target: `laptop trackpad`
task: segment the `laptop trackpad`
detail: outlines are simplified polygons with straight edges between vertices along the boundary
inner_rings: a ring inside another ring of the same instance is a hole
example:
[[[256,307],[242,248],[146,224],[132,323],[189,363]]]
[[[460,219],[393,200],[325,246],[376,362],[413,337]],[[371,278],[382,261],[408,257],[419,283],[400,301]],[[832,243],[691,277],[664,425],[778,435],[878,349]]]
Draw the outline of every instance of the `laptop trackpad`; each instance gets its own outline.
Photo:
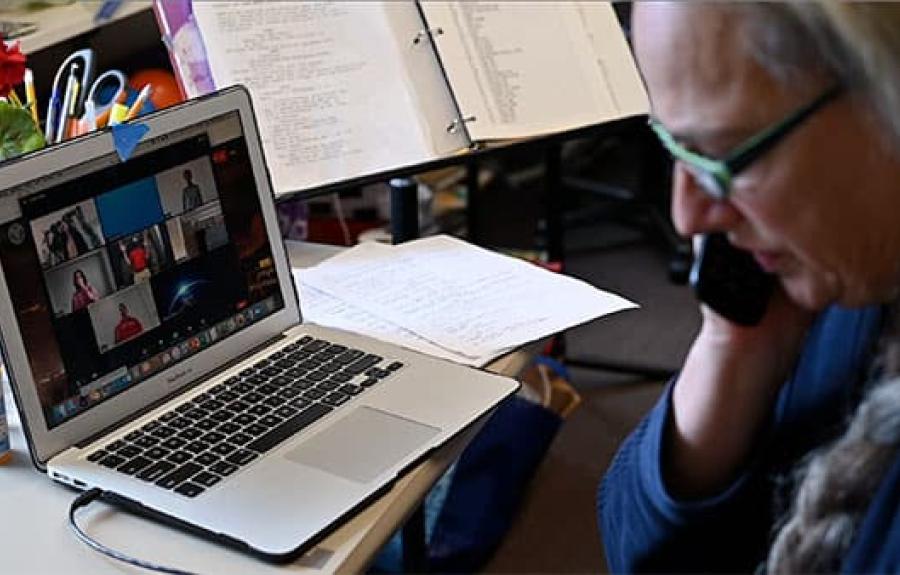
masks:
[[[286,453],[285,457],[291,461],[320,469],[332,474],[357,482],[366,483],[372,480],[439,433],[439,429],[368,407],[360,407],[346,417],[296,448]]]

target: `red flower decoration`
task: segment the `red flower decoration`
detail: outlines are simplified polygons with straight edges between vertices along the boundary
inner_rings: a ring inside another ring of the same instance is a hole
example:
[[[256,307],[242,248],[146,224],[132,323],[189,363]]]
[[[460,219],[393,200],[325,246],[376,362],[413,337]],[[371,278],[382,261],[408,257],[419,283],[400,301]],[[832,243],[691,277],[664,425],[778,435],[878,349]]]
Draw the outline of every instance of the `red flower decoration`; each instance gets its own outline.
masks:
[[[25,55],[21,53],[19,42],[15,42],[9,45],[0,36],[0,96],[6,97],[15,85],[22,84],[26,67],[26,59]]]

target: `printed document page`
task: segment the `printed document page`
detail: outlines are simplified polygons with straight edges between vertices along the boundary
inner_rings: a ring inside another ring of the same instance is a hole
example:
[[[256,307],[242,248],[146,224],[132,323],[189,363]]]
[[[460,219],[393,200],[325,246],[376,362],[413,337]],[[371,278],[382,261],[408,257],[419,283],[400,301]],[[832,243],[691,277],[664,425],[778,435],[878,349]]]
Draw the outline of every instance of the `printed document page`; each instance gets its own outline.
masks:
[[[420,5],[430,28],[442,30],[434,39],[462,116],[475,116],[466,125],[473,140],[484,140],[528,137],[648,113],[649,102],[630,50],[611,6],[606,2],[548,1],[466,1],[425,1]]]
[[[369,243],[361,244],[303,272],[303,282],[439,345],[470,357],[488,356],[500,349],[510,349],[613,312],[636,307],[633,303],[617,295],[599,290],[582,281],[548,271],[526,262],[489,251],[447,236],[436,236],[395,246],[385,246]]]
[[[474,358],[441,347],[405,329],[374,315],[365,309],[351,304],[312,286],[302,281],[306,271],[293,269],[294,280],[300,294],[304,323],[310,322],[319,325],[341,329],[365,335],[426,354],[468,366],[481,367],[510,350],[499,350],[487,356]]]
[[[406,78],[405,66],[389,12],[403,9],[416,11],[413,3],[371,2],[264,2],[206,1],[193,3],[194,17],[202,35],[213,78],[218,89],[241,82],[250,90],[276,195],[433,159],[444,151],[434,149],[433,137],[421,128],[416,99]]]

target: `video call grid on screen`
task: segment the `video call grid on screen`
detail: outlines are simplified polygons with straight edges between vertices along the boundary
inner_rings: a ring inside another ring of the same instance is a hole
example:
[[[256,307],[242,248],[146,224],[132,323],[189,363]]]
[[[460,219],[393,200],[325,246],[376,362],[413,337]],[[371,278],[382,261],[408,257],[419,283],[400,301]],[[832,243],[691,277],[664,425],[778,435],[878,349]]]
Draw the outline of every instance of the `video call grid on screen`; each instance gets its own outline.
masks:
[[[245,188],[255,185],[243,137],[211,147],[205,134],[144,155],[137,161],[121,164],[20,201],[44,284],[55,340],[46,348],[58,348],[65,368],[43,377],[50,391],[40,395],[51,428],[86,406],[77,406],[62,416],[51,408],[116,373],[131,373],[147,354],[145,339],[162,346],[189,336],[198,312],[200,327],[227,321],[237,302],[247,302],[248,293],[257,292],[251,301],[267,301],[261,308],[267,314],[283,307],[275,278],[260,291],[258,278],[270,276],[271,251],[267,241],[251,253],[250,231],[241,229],[239,241],[233,243],[228,224],[253,227],[246,222],[262,218],[257,193]],[[99,354],[105,358],[103,365],[82,367],[75,358]],[[232,183],[226,203],[219,196],[216,178]],[[189,295],[178,290],[181,275],[194,289]],[[162,329],[167,337],[155,338]]]

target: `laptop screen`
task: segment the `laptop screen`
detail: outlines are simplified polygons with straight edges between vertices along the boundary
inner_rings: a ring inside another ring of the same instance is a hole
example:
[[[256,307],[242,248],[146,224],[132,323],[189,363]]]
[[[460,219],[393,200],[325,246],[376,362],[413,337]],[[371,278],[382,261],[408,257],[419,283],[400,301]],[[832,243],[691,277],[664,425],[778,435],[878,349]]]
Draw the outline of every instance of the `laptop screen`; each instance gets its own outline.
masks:
[[[166,138],[164,145],[154,145],[124,163],[106,162],[72,180],[19,198],[20,216],[0,224],[0,259],[48,428],[53,428],[195,354],[226,339],[284,307],[239,115],[235,111]]]

